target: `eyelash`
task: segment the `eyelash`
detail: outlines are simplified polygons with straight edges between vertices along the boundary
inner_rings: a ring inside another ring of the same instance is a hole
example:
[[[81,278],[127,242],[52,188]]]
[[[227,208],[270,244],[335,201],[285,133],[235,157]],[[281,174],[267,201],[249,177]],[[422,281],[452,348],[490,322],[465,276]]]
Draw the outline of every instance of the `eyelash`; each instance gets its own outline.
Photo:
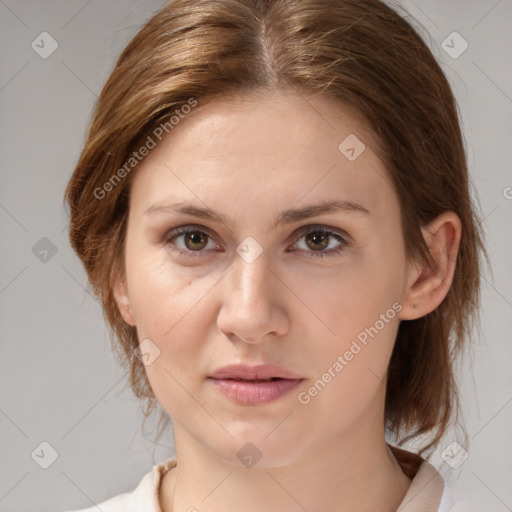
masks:
[[[311,258],[326,258],[335,256],[339,254],[349,245],[346,239],[340,234],[330,230],[324,226],[318,226],[312,225],[301,229],[295,240],[294,245],[302,238],[312,233],[322,233],[330,238],[334,238],[342,244],[336,248],[323,252],[311,251]],[[175,239],[182,235],[190,233],[200,233],[206,235],[211,240],[213,239],[209,234],[198,227],[191,226],[187,227],[182,227],[174,229],[166,233],[160,241],[162,243],[169,244]],[[195,251],[178,248],[175,245],[172,250],[185,257],[203,257],[204,250]]]

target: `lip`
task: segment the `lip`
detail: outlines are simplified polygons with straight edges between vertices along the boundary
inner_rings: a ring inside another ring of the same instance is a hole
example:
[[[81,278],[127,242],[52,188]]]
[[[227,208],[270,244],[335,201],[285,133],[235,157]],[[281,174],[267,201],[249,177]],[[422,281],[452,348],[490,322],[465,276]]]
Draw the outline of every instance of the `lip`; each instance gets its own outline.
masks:
[[[288,393],[303,382],[304,378],[285,368],[276,365],[264,364],[254,366],[237,364],[224,367],[215,371],[209,378],[217,388],[226,396],[237,403],[245,405],[252,405],[268,403],[277,399]]]
[[[246,364],[232,364],[215,370],[210,377],[216,379],[258,380],[265,380],[275,378],[298,380],[303,379],[301,375],[296,374],[285,368],[277,365],[269,364],[250,365]]]

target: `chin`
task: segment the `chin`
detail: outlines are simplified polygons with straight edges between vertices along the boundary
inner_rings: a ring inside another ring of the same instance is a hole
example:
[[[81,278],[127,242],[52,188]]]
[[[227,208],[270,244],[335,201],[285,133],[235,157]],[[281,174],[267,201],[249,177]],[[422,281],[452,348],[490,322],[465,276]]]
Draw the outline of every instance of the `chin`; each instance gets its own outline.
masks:
[[[273,427],[269,429],[267,424],[259,428],[255,424],[251,423],[238,424],[236,431],[231,427],[227,429],[234,436],[228,439],[223,435],[223,442],[217,441],[208,443],[212,452],[228,463],[244,468],[268,469],[288,465],[297,461],[301,455],[296,449],[301,440],[301,436],[297,435],[297,440],[284,430],[279,432],[280,427],[275,428],[279,423],[274,422]]]

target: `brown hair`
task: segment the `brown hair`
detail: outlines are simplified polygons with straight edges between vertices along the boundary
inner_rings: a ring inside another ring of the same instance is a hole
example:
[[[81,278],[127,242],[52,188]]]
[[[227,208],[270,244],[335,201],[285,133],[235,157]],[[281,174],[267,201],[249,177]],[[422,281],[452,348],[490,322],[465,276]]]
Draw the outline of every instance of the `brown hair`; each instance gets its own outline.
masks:
[[[173,0],[147,22],[122,52],[96,103],[84,147],[64,195],[70,207],[69,241],[84,265],[95,294],[101,298],[104,314],[113,335],[112,341],[119,363],[130,370],[130,383],[136,396],[149,399],[146,419],[156,403],[143,366],[134,353],[138,346],[137,332],[122,319],[113,296],[113,280],[117,272],[124,273],[124,240],[129,202],[130,175],[122,178],[100,199],[97,192],[121,167],[152,130],[191,100],[203,102],[219,97],[282,90],[329,95],[361,112],[376,135],[384,161],[400,201],[403,234],[408,257],[433,263],[419,228],[444,211],[453,210],[461,219],[462,233],[453,284],[439,308],[418,320],[401,321],[389,367],[385,407],[386,428],[402,443],[428,433],[431,440],[419,450],[420,454],[436,447],[450,424],[451,415],[461,409],[453,365],[470,335],[479,307],[481,254],[487,256],[471,196],[464,146],[455,100],[446,77],[425,42],[405,19],[379,0]],[[161,410],[164,428],[169,419]]]

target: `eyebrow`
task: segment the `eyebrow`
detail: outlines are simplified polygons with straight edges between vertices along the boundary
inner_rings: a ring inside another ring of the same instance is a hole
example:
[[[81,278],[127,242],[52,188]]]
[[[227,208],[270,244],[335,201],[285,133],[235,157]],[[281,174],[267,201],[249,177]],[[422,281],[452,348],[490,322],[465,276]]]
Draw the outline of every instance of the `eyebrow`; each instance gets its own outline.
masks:
[[[315,216],[342,211],[350,213],[361,213],[369,215],[370,211],[358,203],[345,200],[330,200],[315,205],[311,205],[300,208],[286,210],[280,213],[276,221],[274,226],[281,224],[291,224]],[[195,205],[181,202],[173,204],[160,203],[156,203],[150,206],[143,214],[149,214],[157,212],[175,212],[203,219],[212,220],[230,225],[231,219],[206,207],[199,207]]]

